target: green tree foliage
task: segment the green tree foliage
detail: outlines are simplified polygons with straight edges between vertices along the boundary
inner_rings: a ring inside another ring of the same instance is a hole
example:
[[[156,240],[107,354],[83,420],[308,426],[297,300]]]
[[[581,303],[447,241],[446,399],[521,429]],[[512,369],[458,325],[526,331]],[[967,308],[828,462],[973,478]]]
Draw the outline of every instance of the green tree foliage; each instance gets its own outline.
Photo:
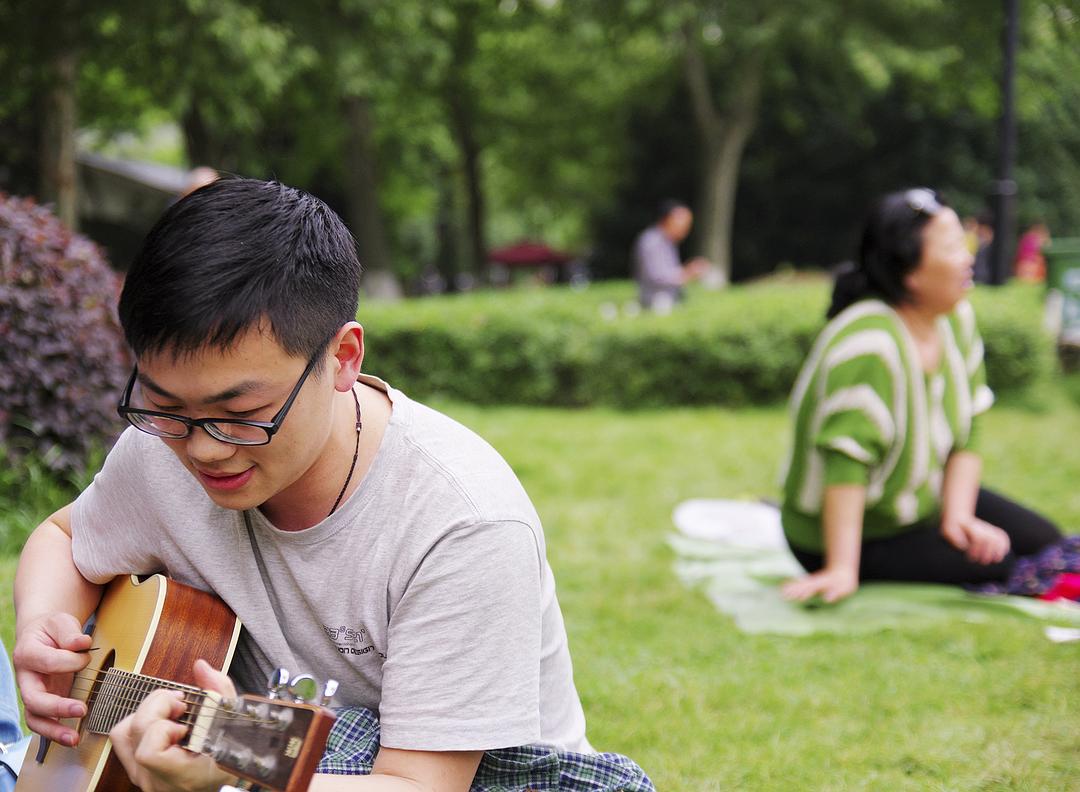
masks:
[[[983,207],[997,158],[997,135],[1000,15],[987,13],[985,4],[913,2],[894,4],[815,4],[816,10],[774,37],[762,84],[760,109],[740,173],[732,239],[735,278],[770,270],[779,263],[829,265],[851,254],[854,235],[868,201],[881,191],[918,183],[942,186],[961,213],[976,213]],[[1046,215],[1055,228],[1075,228],[1080,217],[1080,202],[1075,201],[1077,167],[1076,125],[1068,122],[1078,111],[1075,62],[1080,30],[1075,14],[1060,4],[1025,4],[1023,55],[1020,62],[1020,215]],[[632,113],[628,179],[615,205],[597,213],[599,272],[625,276],[630,244],[660,198],[671,194],[691,201],[699,191],[704,170],[701,136],[686,133],[695,126],[688,86],[669,81],[667,92],[638,103]],[[721,84],[731,66],[715,55],[708,76]],[[1048,112],[1050,96],[1058,97],[1058,105]],[[1055,72],[1050,63],[1069,64]]]
[[[130,9],[115,1],[98,4],[101,11],[97,34],[101,43],[85,56],[79,95],[84,109],[83,125],[114,133],[143,123],[148,110],[163,110],[180,124],[191,164],[209,164],[223,170],[236,170],[252,160],[254,145],[264,125],[263,111],[278,100],[289,78],[312,59],[311,51],[297,44],[291,30],[268,19],[258,6],[238,0],[184,0],[168,3],[142,4]]]
[[[996,156],[1000,15],[998,6],[981,1],[771,0],[755,3],[567,0],[323,0],[302,4],[271,0],[183,0],[155,5],[118,0],[56,6],[50,16],[28,0],[0,4],[0,185],[21,192],[38,191],[44,120],[41,103],[55,83],[55,55],[74,53],[77,125],[108,135],[172,119],[184,132],[186,161],[255,176],[274,176],[320,193],[348,219],[370,268],[390,267],[408,279],[433,266],[448,275],[481,268],[484,248],[528,236],[576,250],[599,247],[598,272],[626,275],[629,244],[661,197],[682,197],[699,211],[694,247],[723,262],[730,245],[735,278],[767,270],[782,262],[828,264],[847,254],[849,237],[868,194],[903,183],[924,182],[944,186],[964,213],[980,209]],[[1053,230],[1074,233],[1080,219],[1078,0],[1025,2],[1018,81],[1020,220],[1045,216]]]

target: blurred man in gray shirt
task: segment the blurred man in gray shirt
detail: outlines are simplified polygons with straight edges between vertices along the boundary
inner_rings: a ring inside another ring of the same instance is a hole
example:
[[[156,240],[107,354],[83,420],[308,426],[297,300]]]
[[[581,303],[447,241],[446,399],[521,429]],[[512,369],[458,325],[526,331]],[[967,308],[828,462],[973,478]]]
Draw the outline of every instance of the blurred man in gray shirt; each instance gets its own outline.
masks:
[[[692,226],[693,214],[687,206],[677,201],[665,201],[661,206],[656,223],[642,232],[635,241],[633,253],[633,271],[639,287],[639,300],[644,308],[662,312],[670,310],[674,304],[683,298],[683,285],[701,277],[709,266],[709,262],[700,256],[683,265],[680,260],[678,246],[687,236]]]

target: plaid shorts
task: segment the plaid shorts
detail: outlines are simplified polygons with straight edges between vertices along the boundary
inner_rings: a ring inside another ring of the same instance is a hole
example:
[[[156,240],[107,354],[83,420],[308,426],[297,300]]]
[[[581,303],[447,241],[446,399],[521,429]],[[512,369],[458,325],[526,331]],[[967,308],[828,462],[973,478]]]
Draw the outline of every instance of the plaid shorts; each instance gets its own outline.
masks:
[[[613,753],[585,754],[562,751],[539,745],[526,746],[487,751],[480,762],[470,792],[627,792],[656,792],[655,787],[642,769],[627,757]],[[318,773],[345,775],[369,775],[379,746],[380,727],[377,716],[372,711],[362,708],[347,708],[337,711],[337,719],[330,733],[324,755],[317,769]]]

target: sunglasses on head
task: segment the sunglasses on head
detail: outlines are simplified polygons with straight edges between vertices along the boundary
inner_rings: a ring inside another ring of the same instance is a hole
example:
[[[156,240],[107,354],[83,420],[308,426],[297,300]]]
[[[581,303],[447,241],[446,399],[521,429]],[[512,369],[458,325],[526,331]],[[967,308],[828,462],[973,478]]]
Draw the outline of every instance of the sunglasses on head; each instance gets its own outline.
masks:
[[[925,214],[931,216],[935,215],[944,208],[938,197],[936,192],[928,188],[916,188],[908,190],[904,194],[904,200],[909,209],[918,214]]]

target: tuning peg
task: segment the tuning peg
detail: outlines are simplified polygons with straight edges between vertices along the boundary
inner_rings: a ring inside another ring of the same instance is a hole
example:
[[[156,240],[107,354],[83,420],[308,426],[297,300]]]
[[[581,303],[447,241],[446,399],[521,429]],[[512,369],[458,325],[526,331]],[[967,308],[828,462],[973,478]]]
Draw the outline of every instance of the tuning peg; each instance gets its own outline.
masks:
[[[269,778],[275,770],[277,766],[277,758],[272,754],[254,757],[254,770],[255,774],[263,778]]]
[[[284,668],[277,668],[270,676],[267,683],[268,697],[271,699],[277,699],[289,683],[289,672]]]
[[[294,677],[288,685],[288,692],[295,702],[308,702],[314,699],[317,693],[318,684],[310,674],[301,674]]]
[[[331,679],[325,683],[322,695],[320,701],[320,706],[325,707],[329,707],[330,703],[338,688],[338,681]]]
[[[220,747],[214,758],[220,763],[224,763],[231,767],[241,771],[246,770],[252,763],[254,755],[250,748],[243,746],[239,746],[226,745]]]

